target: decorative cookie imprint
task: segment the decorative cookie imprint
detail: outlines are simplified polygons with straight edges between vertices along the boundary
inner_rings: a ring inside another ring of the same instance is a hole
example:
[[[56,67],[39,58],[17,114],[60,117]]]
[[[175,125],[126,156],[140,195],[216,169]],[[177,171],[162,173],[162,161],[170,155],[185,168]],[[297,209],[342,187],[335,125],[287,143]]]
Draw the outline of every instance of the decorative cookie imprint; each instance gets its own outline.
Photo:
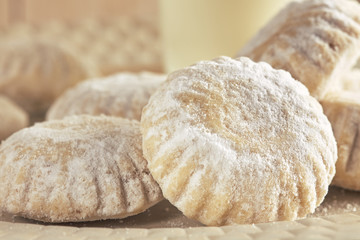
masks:
[[[0,28],[1,34],[0,42],[4,39],[8,41],[13,41],[17,39],[25,39],[35,36],[53,42],[70,50],[86,64],[92,72],[90,77],[105,76],[117,73],[123,71],[128,71],[137,72],[142,71],[163,72],[162,56],[160,36],[157,21],[153,21],[149,19],[137,19],[130,16],[119,16],[114,18],[105,20],[94,19],[85,19],[74,22],[54,21],[44,22],[40,24],[19,23],[9,28]]]
[[[204,61],[170,74],[167,80],[150,99],[148,105],[144,108],[141,123],[144,156],[149,161],[149,170],[162,189],[164,196],[187,216],[198,220],[207,225],[216,225],[265,222],[280,220],[290,220],[305,216],[314,210],[323,200],[335,172],[335,162],[337,158],[337,149],[330,123],[322,112],[321,105],[313,98],[302,84],[292,78],[288,72],[273,69],[266,63],[255,63],[246,58],[232,59],[225,56],[209,61]]]
[[[56,222],[85,221],[114,218],[122,218],[139,213],[163,199],[160,188],[148,171],[146,160],[142,157],[141,136],[138,122],[119,118],[102,116],[71,116],[65,119],[39,123],[32,127],[24,129],[14,134],[1,144],[0,151],[0,211],[43,221]]]
[[[132,119],[140,120],[142,109],[147,103],[151,95],[160,85],[166,79],[166,75],[147,73],[145,72],[140,74],[124,73],[118,74],[104,78],[86,81],[80,83],[67,91],[54,102],[47,114],[47,119],[60,119],[66,116],[83,114],[98,115],[102,114]]]
[[[79,61],[67,52],[56,46],[49,43],[27,40],[29,41],[13,41],[0,45],[0,93],[5,95],[14,101],[32,115],[39,115],[44,114],[47,109],[54,100],[67,88],[86,78],[87,74],[85,70]]]
[[[341,74],[352,67],[360,56],[360,5],[356,2],[345,0],[303,0],[292,2],[267,24],[236,56],[246,56],[255,61],[265,61],[275,68],[289,71],[294,78],[302,82],[309,90],[312,96],[321,99],[326,93],[329,87],[335,83],[339,78]]]
[[[27,113],[9,99],[3,96],[0,96],[0,142],[9,136],[13,133],[29,125],[29,117]]]
[[[336,174],[333,180],[332,184],[338,186],[352,190],[360,190],[360,184],[359,180],[360,176],[360,100],[359,93],[343,92],[339,92],[337,93],[329,93],[324,100],[321,101],[324,111],[332,125],[335,137],[337,141],[338,149],[338,159],[336,165]]]

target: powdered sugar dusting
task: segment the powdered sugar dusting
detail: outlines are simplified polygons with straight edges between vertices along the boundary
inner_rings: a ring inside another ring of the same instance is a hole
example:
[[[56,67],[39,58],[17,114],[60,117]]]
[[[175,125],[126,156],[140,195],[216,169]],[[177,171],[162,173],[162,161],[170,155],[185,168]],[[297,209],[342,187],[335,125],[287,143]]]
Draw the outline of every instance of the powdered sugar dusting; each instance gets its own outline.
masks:
[[[101,116],[97,117],[82,115],[37,124],[32,127],[21,130],[2,143],[0,150],[0,203],[1,211],[45,221],[63,222],[70,221],[84,221],[111,218],[121,218],[141,212],[162,199],[161,190],[148,172],[146,160],[142,156],[139,122],[116,118]]]
[[[87,71],[80,61],[69,52],[50,42],[35,40],[26,40],[17,38],[3,43],[0,48],[0,93],[5,95],[11,99],[31,114],[39,114],[43,115],[46,110],[59,95],[66,89],[87,78]]]
[[[277,14],[236,56],[247,56],[256,61],[263,61],[267,62],[275,68],[280,69],[284,69],[290,72],[294,78],[300,81],[307,86],[311,94],[318,99],[322,99],[329,88],[338,83],[340,75],[350,69],[360,57],[360,20],[359,15],[360,9],[360,5],[354,1],[342,0],[314,0],[312,1],[306,0],[290,2],[287,7]]]
[[[166,79],[165,75],[146,72],[137,74],[133,73],[122,73],[102,78],[89,80],[81,83],[66,92],[52,105],[47,114],[47,119],[60,119],[67,116],[84,114],[97,115],[102,114],[127,118],[131,119],[140,120],[142,109],[147,103],[151,95],[160,85]]]
[[[194,217],[206,224],[225,224],[290,219],[303,216],[314,211],[317,202],[321,202],[333,177],[336,158],[336,146],[331,127],[318,102],[310,96],[306,88],[298,82],[293,80],[288,72],[274,70],[266,63],[256,64],[245,58],[235,59],[221,57],[211,61],[204,61],[182,70],[170,74],[167,81],[151,98],[143,112],[142,125],[144,155],[149,162],[149,169],[162,188],[165,197],[175,204],[185,215]],[[173,184],[181,182],[181,177],[190,177],[186,184],[179,184],[179,191],[173,191]],[[186,170],[186,176],[180,176],[176,171],[192,164],[196,167]],[[208,207],[204,200],[215,203],[217,211],[212,207]],[[211,201],[221,195],[226,201],[221,202]],[[163,163],[172,169],[162,169]]]

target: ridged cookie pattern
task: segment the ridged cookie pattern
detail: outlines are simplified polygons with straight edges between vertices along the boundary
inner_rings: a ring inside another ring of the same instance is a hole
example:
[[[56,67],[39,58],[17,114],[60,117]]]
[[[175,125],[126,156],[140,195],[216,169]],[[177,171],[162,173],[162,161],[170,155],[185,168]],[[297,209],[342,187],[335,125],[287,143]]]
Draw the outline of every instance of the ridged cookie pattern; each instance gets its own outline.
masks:
[[[332,125],[335,137],[337,141],[338,149],[338,159],[336,165],[336,174],[331,184],[352,190],[360,191],[360,184],[359,180],[360,176],[360,98],[358,92],[352,92],[340,91],[335,93],[329,93],[324,100],[321,101],[324,111]]]
[[[140,120],[142,109],[147,103],[149,98],[166,78],[164,74],[157,74],[148,72],[134,73],[125,72],[110,76],[86,81],[85,81],[68,90],[58,98],[50,108],[46,117],[48,119],[60,119],[67,116],[83,114],[96,115],[102,114],[121,117],[131,119]]]
[[[301,81],[309,90],[311,94],[318,99],[321,99],[332,85],[336,84],[342,74],[352,67],[360,56],[360,4],[353,1],[345,0],[302,0],[291,2],[281,11],[251,40],[243,48],[236,56],[246,56],[255,61],[265,61],[277,69],[283,69],[289,71],[295,79]]]
[[[0,151],[0,211],[48,222],[62,222],[85,221],[114,218],[122,218],[139,213],[163,199],[160,188],[148,171],[146,160],[142,157],[141,136],[138,122],[119,118],[102,116],[83,116],[70,117],[63,120],[57,120],[39,123],[32,127],[24,129],[14,134],[1,144]]]
[[[207,225],[220,225],[288,220],[304,217],[315,209],[323,200],[335,172],[335,162],[337,158],[336,144],[330,125],[319,104],[302,84],[294,80],[288,72],[275,70],[265,63],[255,63],[246,58],[235,59],[221,57],[210,61],[204,61],[170,74],[167,80],[150,99],[148,105],[144,108],[141,123],[144,156],[149,162],[149,170],[162,189],[164,196],[187,216],[198,220]]]
[[[0,45],[0,93],[5,95],[11,99],[24,109],[31,115],[39,115],[44,114],[47,109],[56,98],[67,88],[87,78],[87,72],[79,60],[68,52],[51,43],[37,40],[21,40],[17,39]]]
[[[163,72],[161,41],[157,22],[150,19],[139,19],[128,16],[118,16],[111,19],[99,19],[95,18],[85,19],[80,19],[74,22],[54,21],[44,22],[40,24],[18,23],[7,28],[0,29],[1,33],[1,37],[0,41],[4,39],[11,41],[18,39],[39,38],[52,42],[55,42],[62,47],[68,49],[81,59],[90,70],[91,77],[105,76],[117,73],[123,71],[131,71],[135,72],[144,71]]]

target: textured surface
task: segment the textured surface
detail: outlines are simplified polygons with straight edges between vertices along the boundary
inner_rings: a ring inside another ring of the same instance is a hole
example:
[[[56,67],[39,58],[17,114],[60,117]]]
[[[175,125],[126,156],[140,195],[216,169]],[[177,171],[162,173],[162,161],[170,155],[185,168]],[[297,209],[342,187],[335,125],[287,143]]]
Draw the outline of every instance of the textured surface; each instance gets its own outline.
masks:
[[[87,73],[80,61],[68,52],[49,42],[45,42],[36,40],[30,40],[14,39],[0,45],[0,93],[5,95],[14,101],[31,115],[39,115],[45,112],[50,105],[65,89],[74,85],[78,82],[87,79]]]
[[[76,23],[54,22],[44,23],[41,25],[34,25],[20,24],[4,29],[0,29],[1,36],[0,40],[5,39],[11,40],[20,38],[25,39],[34,37],[52,41],[74,52],[76,56],[81,57],[83,61],[92,71],[92,76],[99,76],[114,74],[121,71],[145,71],[162,72],[162,65],[161,44],[157,26],[154,22],[122,16],[112,20],[102,21],[98,19],[92,19],[80,21]]]
[[[46,117],[48,119],[60,119],[66,116],[83,114],[98,115],[102,114],[132,119],[140,120],[141,116],[142,108],[147,104],[150,97],[160,85],[166,79],[166,75],[148,73],[144,72],[139,74],[131,73],[122,73],[103,78],[85,81],[68,90],[56,100],[49,110]]]
[[[319,103],[311,96],[303,85],[291,78],[289,73],[273,69],[266,63],[255,63],[246,58],[234,59],[223,57],[210,61],[204,61],[170,74],[167,80],[151,98],[148,105],[144,108],[141,120],[144,156],[148,160],[151,173],[162,189],[164,196],[187,216],[198,220],[207,225],[216,225],[242,223],[251,223],[294,219],[305,216],[312,211],[322,202],[334,174],[337,155],[336,145],[330,124],[325,116]]]
[[[138,122],[119,118],[100,116],[99,117],[82,115],[70,117],[62,120],[39,123],[32,127],[24,129],[14,134],[1,144],[0,149],[0,211],[45,221],[55,222],[82,221],[113,218],[121,218],[142,212],[162,199],[161,190],[148,171],[146,160],[142,157],[141,138]]]
[[[338,160],[336,164],[336,174],[333,181],[333,184],[345,188],[355,190],[360,190],[360,180],[359,182],[360,174],[360,97],[358,92],[339,92],[328,94],[321,102],[325,113],[331,123],[338,146]]]
[[[164,228],[144,229],[120,228],[90,228],[86,227],[82,228],[75,227],[55,226],[47,226],[35,224],[0,222],[0,239],[30,239],[34,240],[47,239],[75,239],[88,240],[101,238],[105,240],[109,239],[141,239],[145,240],[166,239],[205,239],[209,240],[242,239],[250,240],[271,239],[322,239],[326,240],[337,239],[358,239],[360,232],[360,212],[342,214],[319,218],[311,218],[288,222],[289,221],[260,224],[218,227],[175,228],[165,229]]]
[[[266,25],[238,54],[238,56],[247,56],[256,61],[263,61],[267,62],[275,68],[288,70],[293,77],[306,85],[313,96],[320,99],[324,96],[330,86],[336,83],[344,72],[352,67],[360,56],[360,5],[352,1],[344,0],[301,0],[292,2]]]
[[[9,99],[3,96],[0,96],[0,141],[3,140],[9,136],[13,133],[20,129],[28,126],[29,122],[29,117],[27,113]]]
[[[242,237],[246,239],[306,239],[310,238],[321,239],[346,239],[345,236],[350,238],[359,234],[358,228],[360,224],[359,217],[360,204],[358,200],[360,196],[360,192],[349,191],[335,187],[330,187],[329,192],[324,201],[314,214],[305,219],[292,222],[279,222],[263,224],[247,225],[240,225],[232,227],[224,227],[220,228],[212,227],[204,227],[199,223],[186,218],[183,214],[168,202],[164,200],[141,214],[120,220],[115,219],[111,220],[80,223],[70,223],[59,225],[46,225],[18,217],[15,218],[0,216],[0,239],[22,238],[33,239],[44,239],[60,237],[66,239],[92,239],[98,237],[105,239],[199,239],[238,239]]]

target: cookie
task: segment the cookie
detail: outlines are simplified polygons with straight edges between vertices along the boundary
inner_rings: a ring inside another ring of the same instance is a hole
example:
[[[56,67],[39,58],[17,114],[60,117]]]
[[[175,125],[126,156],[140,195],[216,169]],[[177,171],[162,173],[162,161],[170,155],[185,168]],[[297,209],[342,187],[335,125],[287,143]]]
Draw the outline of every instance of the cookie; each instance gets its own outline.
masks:
[[[95,77],[111,75],[123,71],[140,72],[140,71],[163,72],[163,65],[161,41],[157,21],[154,19],[147,19],[135,18],[132,16],[118,16],[111,19],[102,19],[92,18],[69,22],[59,21],[50,21],[39,24],[24,23],[20,23],[2,30],[0,42],[4,39],[11,41],[18,39],[24,39],[35,36],[39,38],[47,40],[70,50],[86,64],[91,72],[91,77]]]
[[[141,123],[144,156],[148,161],[149,170],[162,189],[164,196],[187,216],[208,225],[221,225],[264,222],[282,220],[291,220],[302,217],[313,211],[323,200],[335,172],[335,164],[337,157],[336,143],[329,122],[323,113],[321,106],[309,93],[305,86],[293,79],[289,73],[281,70],[275,70],[265,63],[255,63],[247,58],[232,59],[227,57],[221,57],[210,61],[203,61],[170,74],[167,80],[154,94],[144,108]]]
[[[71,48],[78,53],[79,56],[90,63],[95,65],[99,70],[101,76],[105,76],[115,74],[122,71],[140,72],[142,71],[163,72],[162,62],[161,45],[159,30],[156,21],[152,21],[124,16],[120,16],[111,20],[103,21],[92,19],[80,21],[72,26],[64,29],[64,37],[59,41],[64,45]],[[44,26],[43,32],[49,31],[52,28]],[[49,32],[48,37],[52,38],[57,37]]]
[[[25,41],[15,40],[4,43],[0,45],[0,93],[5,95],[14,101],[31,115],[43,115],[52,102],[67,88],[86,78],[87,76],[86,70],[77,58],[73,56],[68,52],[51,43],[40,41],[34,39]]]
[[[60,119],[66,116],[83,114],[96,115],[102,114],[132,119],[140,120],[142,109],[147,103],[151,95],[165,79],[165,75],[145,72],[139,74],[133,73],[122,73],[107,77],[81,82],[76,86],[66,91],[63,95],[59,97],[49,110],[47,114],[47,119]]]
[[[332,126],[338,147],[338,159],[336,165],[336,173],[332,184],[338,186],[352,190],[360,191],[360,184],[359,180],[360,176],[360,104],[360,97],[358,92],[350,92],[340,91],[338,92],[329,93],[321,102],[324,111],[332,125]]]
[[[3,140],[9,136],[13,133],[29,125],[29,117],[27,113],[9,99],[5,97],[0,95],[0,141]]]
[[[342,73],[350,69],[360,57],[360,4],[353,1],[343,0],[302,0],[291,2],[281,11],[251,40],[244,47],[236,56],[246,56],[255,61],[265,61],[275,68],[289,71],[295,79],[301,81],[309,90],[312,96],[321,99],[327,92],[330,87],[335,84],[341,77]]]
[[[4,141],[0,147],[0,211],[46,222],[66,222],[85,221],[114,218],[122,218],[139,213],[163,199],[160,188],[148,171],[146,160],[142,157],[141,136],[138,121],[104,116],[89,116],[83,115],[39,123],[31,127],[19,131]]]

